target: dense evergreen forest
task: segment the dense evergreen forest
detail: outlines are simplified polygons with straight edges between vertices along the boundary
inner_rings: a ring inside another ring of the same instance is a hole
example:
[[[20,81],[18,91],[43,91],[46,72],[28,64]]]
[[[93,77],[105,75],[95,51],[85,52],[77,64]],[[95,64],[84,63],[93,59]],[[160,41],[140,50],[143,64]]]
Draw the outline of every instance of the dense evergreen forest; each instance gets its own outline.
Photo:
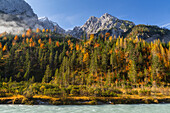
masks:
[[[155,40],[154,42],[148,43],[144,40],[137,37],[114,37],[110,36],[110,33],[102,34],[97,36],[93,35],[88,36],[84,36],[80,39],[76,39],[69,36],[64,36],[51,31],[43,29],[44,30],[37,29],[35,33],[30,29],[22,35],[15,36],[8,34],[2,34],[0,38],[0,96],[9,96],[15,94],[19,94],[29,96],[27,97],[37,94],[56,96],[118,96],[125,93],[128,94],[136,94],[151,95],[152,92],[151,87],[160,88],[164,88],[160,92],[164,95],[169,95],[170,71],[170,43],[163,43],[159,40]],[[119,89],[131,89],[124,92],[124,91]],[[141,88],[140,91],[132,89],[136,88]]]

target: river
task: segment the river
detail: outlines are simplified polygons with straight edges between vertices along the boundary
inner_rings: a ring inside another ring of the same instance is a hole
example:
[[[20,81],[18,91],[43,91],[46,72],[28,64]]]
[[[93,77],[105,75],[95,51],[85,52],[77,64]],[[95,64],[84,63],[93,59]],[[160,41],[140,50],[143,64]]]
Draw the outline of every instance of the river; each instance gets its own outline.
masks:
[[[85,105],[79,106],[75,105],[71,105],[53,106],[35,105],[34,106],[26,105],[0,105],[0,113],[170,113],[170,104],[139,104],[137,105]]]

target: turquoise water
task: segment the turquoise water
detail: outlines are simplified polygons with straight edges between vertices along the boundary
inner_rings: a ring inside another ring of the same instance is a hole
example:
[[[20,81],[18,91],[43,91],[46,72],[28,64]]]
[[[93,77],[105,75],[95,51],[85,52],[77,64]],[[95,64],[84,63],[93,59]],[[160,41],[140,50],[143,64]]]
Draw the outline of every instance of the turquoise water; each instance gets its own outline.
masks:
[[[144,105],[140,104],[138,105],[96,105],[92,106],[90,105],[78,106],[74,105],[62,106],[43,106],[37,105],[33,106],[25,105],[0,105],[0,113],[170,113],[170,104],[156,104]]]

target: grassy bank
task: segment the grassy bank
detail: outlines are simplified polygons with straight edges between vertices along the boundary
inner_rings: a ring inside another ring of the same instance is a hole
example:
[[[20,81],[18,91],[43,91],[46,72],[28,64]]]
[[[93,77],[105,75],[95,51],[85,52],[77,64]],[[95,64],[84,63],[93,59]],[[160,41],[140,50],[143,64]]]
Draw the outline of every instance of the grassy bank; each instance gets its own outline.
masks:
[[[0,98],[0,104],[18,104],[35,105],[93,105],[110,104],[151,104],[166,103],[170,103],[170,96],[164,96],[160,97],[148,96],[130,95],[126,95],[119,97],[68,97],[56,98],[48,96],[42,95],[36,95],[31,98],[27,98],[21,95],[15,95],[17,96],[8,97],[4,97]]]

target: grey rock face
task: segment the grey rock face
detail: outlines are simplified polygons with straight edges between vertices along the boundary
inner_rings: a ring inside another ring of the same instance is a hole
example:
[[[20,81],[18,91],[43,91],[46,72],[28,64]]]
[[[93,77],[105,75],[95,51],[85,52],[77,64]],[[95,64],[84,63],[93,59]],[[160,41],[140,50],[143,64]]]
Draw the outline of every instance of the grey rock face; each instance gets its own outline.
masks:
[[[29,4],[27,3],[23,0],[0,0],[0,11],[6,14],[17,15],[25,15],[31,17],[35,16],[35,14]]]
[[[43,28],[48,29],[54,29],[55,26],[57,31],[59,33],[64,33],[64,31],[58,24],[54,23],[53,22],[48,20],[48,18],[44,20],[38,20],[38,18],[36,14],[33,11],[30,5],[23,0],[0,0],[0,33],[6,32],[9,33],[15,34],[19,34],[30,28],[34,30],[38,28],[43,29]]]
[[[41,17],[40,19],[39,17],[40,26],[41,24],[43,28],[47,29],[51,29],[52,30],[56,29],[56,32],[61,34],[65,34],[65,30],[61,28],[58,24],[50,20],[46,17]]]
[[[129,21],[121,20],[107,13],[106,13],[99,18],[93,16],[88,19],[86,23],[83,26],[79,27],[75,27],[72,31],[66,32],[69,34],[75,37],[79,38],[82,34],[82,32],[85,32],[87,34],[95,34],[99,33],[103,31],[107,32],[110,31],[111,33],[111,35],[115,35],[117,36],[121,35],[121,33],[125,32],[131,28],[135,26],[135,24],[134,23]]]

